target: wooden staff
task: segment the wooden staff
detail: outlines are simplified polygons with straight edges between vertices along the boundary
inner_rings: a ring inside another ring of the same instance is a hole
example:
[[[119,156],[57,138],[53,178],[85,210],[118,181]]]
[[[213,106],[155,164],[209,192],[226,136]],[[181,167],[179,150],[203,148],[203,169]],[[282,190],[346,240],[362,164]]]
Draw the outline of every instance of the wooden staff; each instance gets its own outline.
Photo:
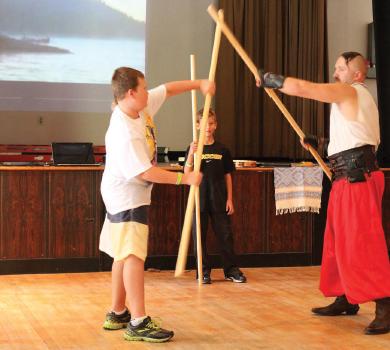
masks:
[[[182,232],[178,255],[175,272],[175,277],[180,276],[184,271],[188,252],[189,240],[191,229],[194,207],[195,188],[198,186],[191,185],[188,199],[186,212]],[[212,97],[212,95],[208,93],[206,96],[200,128],[200,133],[194,167],[194,171],[199,171],[202,157],[205,138],[205,133]],[[209,81],[214,81],[221,36],[221,26],[217,22],[216,28],[209,74]],[[217,15],[223,20],[223,14],[222,10],[219,10]]]
[[[217,24],[221,27],[221,31],[225,34],[226,37],[238,54],[243,60],[249,69],[255,77],[256,81],[260,80],[258,69],[245,51],[240,44],[224,21],[218,17],[215,7],[212,5],[210,5],[207,10],[210,15]],[[265,88],[264,89],[267,93],[276,104],[282,113],[295,131],[299,136],[302,140],[305,136],[305,135],[298,125],[295,120],[279,98],[273,89]],[[316,150],[313,147],[309,146],[308,149],[312,155],[316,160],[322,169],[331,181],[332,175],[330,170],[327,166]]]
[[[196,187],[195,192],[195,199],[196,221],[196,234],[197,256],[198,282],[201,287],[203,278],[202,261],[202,245],[201,230],[200,207],[200,202],[199,187]],[[197,132],[197,101],[196,90],[193,89],[191,92],[192,112],[193,141],[198,141]],[[196,80],[196,72],[195,57],[194,55],[190,55],[191,80]],[[198,160],[194,154],[194,168]]]

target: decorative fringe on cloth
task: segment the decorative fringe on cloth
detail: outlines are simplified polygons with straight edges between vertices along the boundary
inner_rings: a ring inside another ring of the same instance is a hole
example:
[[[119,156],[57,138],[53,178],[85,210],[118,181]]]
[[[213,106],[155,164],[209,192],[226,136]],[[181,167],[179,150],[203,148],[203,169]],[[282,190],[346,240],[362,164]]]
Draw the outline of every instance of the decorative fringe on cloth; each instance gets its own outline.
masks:
[[[319,209],[308,206],[304,206],[306,207],[292,208],[280,209],[276,209],[276,215],[280,215],[284,214],[300,212],[308,212],[319,213]]]
[[[319,213],[321,206],[323,172],[321,168],[317,166],[313,167],[294,167],[274,168],[275,203],[276,211],[276,215],[299,212],[308,212]]]

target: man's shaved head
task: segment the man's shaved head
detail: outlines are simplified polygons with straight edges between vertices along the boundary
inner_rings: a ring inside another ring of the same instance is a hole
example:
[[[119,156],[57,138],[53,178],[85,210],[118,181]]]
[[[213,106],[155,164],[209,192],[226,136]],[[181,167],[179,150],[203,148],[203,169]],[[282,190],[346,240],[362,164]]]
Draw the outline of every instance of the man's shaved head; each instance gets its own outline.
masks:
[[[367,66],[365,58],[361,54],[357,52],[344,52],[340,56],[336,62],[334,75],[335,80],[340,82],[352,84],[354,82],[364,82],[367,74]]]
[[[354,71],[359,71],[363,74],[365,79],[367,72],[367,64],[365,59],[360,53],[356,52],[346,52],[341,55],[345,60],[347,65]]]

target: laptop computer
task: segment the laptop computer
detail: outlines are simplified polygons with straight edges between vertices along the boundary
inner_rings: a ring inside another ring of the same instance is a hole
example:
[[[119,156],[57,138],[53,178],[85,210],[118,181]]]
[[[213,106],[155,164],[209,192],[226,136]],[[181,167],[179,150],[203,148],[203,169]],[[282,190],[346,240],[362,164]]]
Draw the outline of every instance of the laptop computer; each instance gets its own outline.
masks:
[[[53,164],[62,166],[67,165],[100,165],[95,163],[93,151],[93,144],[88,142],[80,142],[76,143],[64,142],[52,142],[52,152]]]

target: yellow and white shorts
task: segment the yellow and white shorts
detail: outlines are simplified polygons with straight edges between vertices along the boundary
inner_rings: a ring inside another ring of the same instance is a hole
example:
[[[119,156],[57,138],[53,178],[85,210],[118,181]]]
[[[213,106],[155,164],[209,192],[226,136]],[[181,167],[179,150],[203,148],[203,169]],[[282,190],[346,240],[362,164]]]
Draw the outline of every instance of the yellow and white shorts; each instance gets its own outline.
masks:
[[[107,213],[100,236],[99,249],[114,258],[114,261],[120,261],[132,254],[145,261],[147,255],[148,239],[148,234],[149,232],[147,223],[148,217],[148,210],[149,206],[143,206],[136,208],[127,210],[113,215],[108,213]]]

